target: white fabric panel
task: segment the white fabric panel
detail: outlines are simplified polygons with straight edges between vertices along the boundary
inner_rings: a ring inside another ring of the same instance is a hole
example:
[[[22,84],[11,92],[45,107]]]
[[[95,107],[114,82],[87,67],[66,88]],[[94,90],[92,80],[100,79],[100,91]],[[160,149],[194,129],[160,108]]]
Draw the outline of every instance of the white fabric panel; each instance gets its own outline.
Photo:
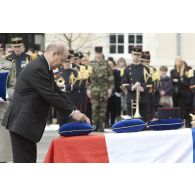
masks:
[[[184,129],[173,130],[161,131],[145,131],[133,133],[123,133],[119,134],[115,133],[109,133],[105,134],[107,149],[109,158],[109,162],[124,163],[184,163],[193,163],[193,148],[192,133],[192,129]]]

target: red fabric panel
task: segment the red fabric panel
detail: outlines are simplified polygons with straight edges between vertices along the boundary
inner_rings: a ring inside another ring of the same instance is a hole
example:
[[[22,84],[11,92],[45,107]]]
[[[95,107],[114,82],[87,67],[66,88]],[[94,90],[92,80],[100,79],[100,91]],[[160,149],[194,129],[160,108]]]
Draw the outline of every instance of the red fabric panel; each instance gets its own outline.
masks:
[[[50,146],[47,154],[44,160],[45,163],[64,163],[62,162],[69,163],[107,163],[109,162],[105,139],[104,135],[103,134],[101,135],[92,135],[82,136],[66,137],[62,137],[62,136],[58,138],[53,140]]]

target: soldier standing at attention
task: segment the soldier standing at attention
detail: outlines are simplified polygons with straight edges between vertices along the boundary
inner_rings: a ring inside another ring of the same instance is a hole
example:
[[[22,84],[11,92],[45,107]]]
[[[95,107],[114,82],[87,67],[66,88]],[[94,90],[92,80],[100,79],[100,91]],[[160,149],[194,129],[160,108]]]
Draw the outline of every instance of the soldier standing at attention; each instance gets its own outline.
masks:
[[[90,78],[90,83],[89,87],[87,91],[88,97],[91,97],[92,111],[92,121],[94,125],[95,125],[97,129],[95,130],[102,132],[104,131],[104,124],[106,116],[106,111],[108,98],[111,97],[113,88],[114,86],[114,81],[112,69],[109,65],[107,61],[105,61],[103,55],[102,51],[103,47],[95,47],[95,60],[91,61],[91,65],[93,69],[92,74]]]
[[[141,61],[141,63],[149,69],[149,73],[147,81],[147,85],[146,86],[148,90],[149,108],[149,120],[153,119],[159,105],[160,95],[157,89],[158,86],[160,81],[160,75],[156,69],[152,66],[150,64],[150,52],[148,51],[144,51],[146,52],[142,52]]]
[[[11,41],[13,49],[13,53],[7,56],[6,59],[7,60],[12,61],[10,62],[14,63],[16,71],[16,78],[18,78],[19,74],[24,67],[31,61],[31,59],[30,55],[26,54],[25,52],[25,48],[23,43],[23,39],[20,37],[14,37],[16,38],[12,38]]]
[[[70,68],[71,63],[73,56],[69,55],[68,55],[67,59],[65,59],[62,63],[62,67],[59,71],[59,75],[60,75],[58,79],[56,79],[56,83],[59,88],[72,99],[73,103],[76,105],[77,101],[76,103],[75,95],[78,89],[78,86],[76,82],[78,74],[79,73],[75,70]],[[60,126],[68,122],[70,122],[72,121],[71,117],[65,117],[62,112],[58,112],[58,117]]]
[[[136,91],[137,89],[140,93],[139,104],[141,118],[146,122],[148,121],[148,105],[149,105],[147,84],[148,71],[144,65],[139,61],[141,60],[142,48],[137,46],[132,48],[132,60],[133,60],[132,64],[131,64],[125,68],[124,74],[122,78],[122,87],[126,87],[128,89],[127,98],[127,111],[130,116],[131,116],[135,115],[132,109],[132,102],[136,103]]]

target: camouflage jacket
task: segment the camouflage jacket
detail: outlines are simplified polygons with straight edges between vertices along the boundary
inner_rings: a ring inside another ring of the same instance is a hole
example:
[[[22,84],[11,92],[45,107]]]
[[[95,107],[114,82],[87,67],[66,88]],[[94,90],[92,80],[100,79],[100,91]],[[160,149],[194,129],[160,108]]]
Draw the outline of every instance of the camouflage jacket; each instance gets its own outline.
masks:
[[[103,87],[110,88],[114,89],[114,80],[112,68],[110,66],[107,61],[103,60],[99,62],[95,60],[93,61],[91,61],[92,73],[90,77],[90,81],[88,85],[89,90],[90,89],[94,87],[105,88]]]

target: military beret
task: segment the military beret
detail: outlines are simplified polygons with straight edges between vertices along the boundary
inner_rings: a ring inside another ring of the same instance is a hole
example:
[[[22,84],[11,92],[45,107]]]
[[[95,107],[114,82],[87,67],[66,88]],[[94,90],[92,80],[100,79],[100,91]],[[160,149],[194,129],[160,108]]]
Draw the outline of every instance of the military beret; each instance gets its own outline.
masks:
[[[102,53],[103,49],[103,47],[101,46],[96,46],[95,48],[95,52],[98,53]]]

